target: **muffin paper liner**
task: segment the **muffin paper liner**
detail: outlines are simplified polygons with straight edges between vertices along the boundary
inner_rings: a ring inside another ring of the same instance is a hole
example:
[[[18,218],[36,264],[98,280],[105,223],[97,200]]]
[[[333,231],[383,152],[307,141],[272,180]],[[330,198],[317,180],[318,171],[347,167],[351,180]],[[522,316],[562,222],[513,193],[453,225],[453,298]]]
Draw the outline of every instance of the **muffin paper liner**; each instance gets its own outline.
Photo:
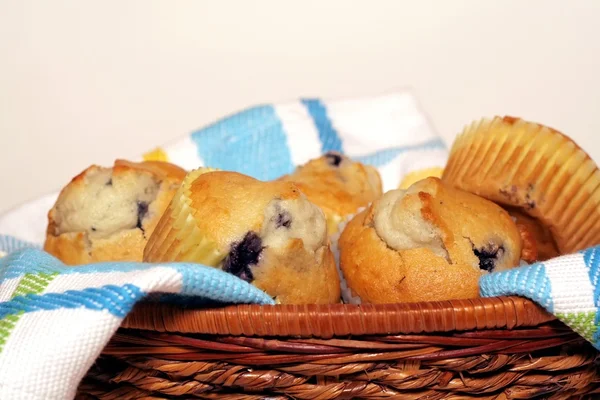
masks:
[[[184,180],[150,238],[144,252],[144,261],[149,262],[186,261],[199,263],[209,266],[217,266],[226,256],[212,240],[208,239],[198,227],[195,220],[195,209],[191,206],[190,191],[190,186],[199,176],[217,170],[210,168],[200,168],[189,173]]]
[[[348,286],[340,265],[340,256],[338,244],[339,239],[345,227],[355,216],[365,210],[368,207],[361,207],[353,214],[346,216],[337,226],[337,232],[330,236],[331,240],[331,249],[334,255],[336,268],[340,279],[341,291],[343,303],[352,304],[361,304],[362,302],[361,298],[353,293],[353,292]]]

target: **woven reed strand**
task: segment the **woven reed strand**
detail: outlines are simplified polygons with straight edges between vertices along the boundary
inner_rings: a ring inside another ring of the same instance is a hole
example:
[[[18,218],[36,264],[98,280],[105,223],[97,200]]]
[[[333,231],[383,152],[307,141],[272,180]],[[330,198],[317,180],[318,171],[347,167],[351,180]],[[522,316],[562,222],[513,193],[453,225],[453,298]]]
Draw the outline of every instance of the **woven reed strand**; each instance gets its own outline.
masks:
[[[600,372],[597,367],[598,353],[586,342],[557,322],[533,328],[408,335],[374,335],[359,337],[338,337],[330,339],[276,338],[162,333],[122,328],[111,341],[80,387],[79,397],[105,400],[120,399],[181,399],[185,398],[246,400],[261,399],[480,399],[527,399],[531,398],[558,399],[582,399],[600,395]]]
[[[271,306],[243,305],[195,310],[161,304],[140,304],[123,322],[122,327],[163,332],[176,332],[242,336],[295,336],[329,338],[336,336],[397,333],[445,332],[465,330],[478,330],[502,328],[535,327],[555,318],[528,299],[517,297],[497,297],[462,300],[416,303],[365,305],[336,304],[332,305],[283,305]]]

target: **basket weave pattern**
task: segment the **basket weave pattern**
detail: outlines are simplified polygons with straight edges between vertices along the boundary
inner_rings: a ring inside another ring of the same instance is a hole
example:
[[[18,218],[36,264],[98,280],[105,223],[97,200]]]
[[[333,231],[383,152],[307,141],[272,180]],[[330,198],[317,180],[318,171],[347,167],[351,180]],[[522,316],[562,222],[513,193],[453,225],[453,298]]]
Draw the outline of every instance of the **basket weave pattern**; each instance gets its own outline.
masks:
[[[79,398],[118,399],[172,399],[195,398],[216,399],[518,399],[536,398],[557,399],[600,397],[600,372],[597,366],[598,354],[589,344],[530,301],[516,297],[415,304],[349,306],[236,306],[203,310],[188,310],[162,305],[141,305],[128,317],[80,386]]]

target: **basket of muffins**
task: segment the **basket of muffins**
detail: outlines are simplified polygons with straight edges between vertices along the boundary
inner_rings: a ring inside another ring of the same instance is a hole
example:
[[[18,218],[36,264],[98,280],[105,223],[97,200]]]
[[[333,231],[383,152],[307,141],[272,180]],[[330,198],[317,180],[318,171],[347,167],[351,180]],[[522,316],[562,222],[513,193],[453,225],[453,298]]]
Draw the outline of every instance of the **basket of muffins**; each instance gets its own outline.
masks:
[[[204,168],[187,171],[169,163],[116,161],[112,168],[90,167],[68,183],[50,211],[45,250],[70,266],[99,261],[191,262],[221,269],[261,289],[274,300],[275,305],[171,304],[148,301],[136,306],[80,384],[78,397],[101,399],[513,399],[576,399],[600,397],[600,372],[597,367],[598,353],[588,342],[526,297],[480,297],[479,281],[483,276],[572,253],[600,244],[600,172],[589,156],[564,134],[542,125],[511,117],[497,117],[472,123],[455,139],[446,167],[407,176],[397,189],[384,192],[378,170],[338,153],[327,153],[272,181],[261,181],[238,172]]]

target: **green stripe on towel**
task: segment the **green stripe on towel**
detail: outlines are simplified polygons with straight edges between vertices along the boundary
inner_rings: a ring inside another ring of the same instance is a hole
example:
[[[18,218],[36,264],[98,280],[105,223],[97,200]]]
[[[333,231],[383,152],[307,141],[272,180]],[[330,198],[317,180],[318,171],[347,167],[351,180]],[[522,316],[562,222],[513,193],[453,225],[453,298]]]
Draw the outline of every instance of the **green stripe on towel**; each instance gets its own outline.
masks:
[[[49,284],[59,273],[26,273],[21,279],[12,297],[23,296],[30,294],[40,294],[46,289]]]
[[[556,317],[586,339],[592,341],[594,335],[598,328],[595,322],[596,315],[596,311],[588,311],[590,312],[566,313],[557,313]]]
[[[59,273],[28,273],[22,277],[11,298],[14,298],[18,296],[25,296],[29,294],[40,294],[47,288],[50,283]],[[24,314],[24,310],[19,313],[5,316],[4,318],[0,320],[0,353],[1,353],[6,342],[21,316]]]

